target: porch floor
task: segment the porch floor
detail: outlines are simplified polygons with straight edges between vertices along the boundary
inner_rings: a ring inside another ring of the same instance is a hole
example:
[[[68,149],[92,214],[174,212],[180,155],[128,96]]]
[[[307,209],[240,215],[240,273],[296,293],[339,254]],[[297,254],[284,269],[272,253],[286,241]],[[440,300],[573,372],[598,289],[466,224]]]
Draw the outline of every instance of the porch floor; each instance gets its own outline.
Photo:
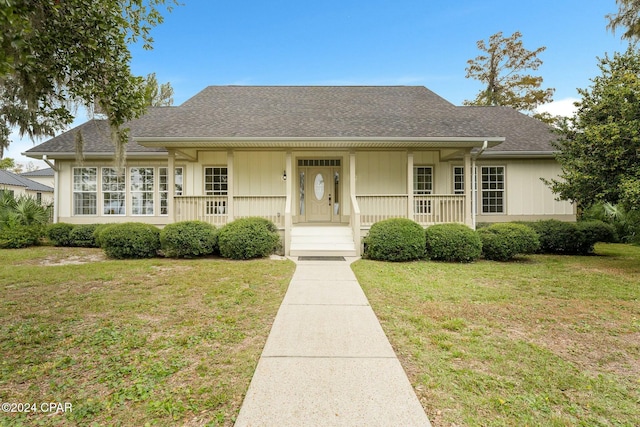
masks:
[[[296,225],[292,227],[291,238],[290,256],[356,256],[356,248],[351,227],[343,225]]]

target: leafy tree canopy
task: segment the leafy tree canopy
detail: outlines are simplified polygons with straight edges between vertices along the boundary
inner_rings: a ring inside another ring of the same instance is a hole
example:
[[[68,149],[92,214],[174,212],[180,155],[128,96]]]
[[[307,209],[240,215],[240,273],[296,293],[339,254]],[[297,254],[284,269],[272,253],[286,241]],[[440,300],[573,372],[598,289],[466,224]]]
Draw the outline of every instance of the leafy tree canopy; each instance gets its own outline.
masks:
[[[640,52],[630,46],[625,53],[615,53],[611,59],[608,55],[598,60],[602,75],[592,79],[592,87],[578,90],[583,99],[575,105],[579,108],[573,118],[566,120],[560,131],[561,138],[555,144],[559,152],[556,157],[563,169],[560,179],[549,182],[553,191],[562,199],[575,201],[585,208],[599,202],[622,203],[627,209],[640,209]]]
[[[166,3],[177,4],[177,0],[59,0],[38,1],[26,0],[5,0],[0,2],[0,145],[8,146],[9,127],[17,126],[21,135],[38,136],[53,136],[55,132],[63,129],[72,122],[74,109],[83,105],[91,110],[95,104],[109,119],[112,129],[112,137],[121,155],[128,138],[127,131],[121,127],[127,121],[140,116],[145,110],[145,79],[132,75],[130,68],[131,54],[128,47],[131,43],[142,42],[145,48],[151,48],[150,29],[164,20],[157,7]]]
[[[619,9],[617,13],[607,15],[609,22],[607,28],[614,32],[621,27],[626,28],[621,38],[636,42],[640,37],[640,0],[616,0]]]
[[[527,50],[521,41],[522,33],[516,32],[508,37],[504,37],[502,32],[498,32],[490,37],[487,44],[483,39],[477,42],[478,49],[484,53],[471,60],[467,61],[466,77],[478,80],[485,85],[485,89],[481,90],[474,100],[468,100],[463,103],[467,105],[499,105],[510,106],[520,111],[527,112],[533,112],[538,105],[551,102],[554,89],[541,89],[543,78],[526,73],[527,70],[537,70],[543,62],[537,56],[547,48],[541,47],[533,51]]]
[[[169,106],[173,105],[173,100],[174,90],[169,82],[161,84],[158,83],[155,73],[150,73],[145,80],[145,105],[154,107],[165,106]]]

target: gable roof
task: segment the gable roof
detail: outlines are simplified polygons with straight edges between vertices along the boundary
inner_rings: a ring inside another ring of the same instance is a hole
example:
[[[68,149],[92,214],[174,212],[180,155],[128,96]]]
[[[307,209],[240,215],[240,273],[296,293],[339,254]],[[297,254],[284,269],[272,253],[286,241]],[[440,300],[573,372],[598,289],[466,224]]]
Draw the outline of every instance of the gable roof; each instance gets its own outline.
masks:
[[[52,192],[55,190],[48,186],[39,183],[6,170],[0,170],[0,185],[6,185],[19,187],[23,187],[27,190],[41,192]]]
[[[505,138],[505,142],[490,150],[496,152],[553,152],[550,143],[554,138],[548,125],[507,107],[457,107],[423,86],[209,86],[179,106],[151,108],[144,116],[127,124],[131,130],[127,153],[137,155],[166,154],[165,142],[169,141],[176,146],[196,140],[240,140],[263,141],[283,139],[317,140],[330,139],[387,139],[391,140],[441,138],[458,139],[490,139],[495,145]],[[85,154],[109,155],[113,152],[108,123],[103,120],[90,120],[84,124],[47,141],[25,152],[29,156],[64,154],[69,155],[74,153],[76,131],[80,130],[83,135]]]

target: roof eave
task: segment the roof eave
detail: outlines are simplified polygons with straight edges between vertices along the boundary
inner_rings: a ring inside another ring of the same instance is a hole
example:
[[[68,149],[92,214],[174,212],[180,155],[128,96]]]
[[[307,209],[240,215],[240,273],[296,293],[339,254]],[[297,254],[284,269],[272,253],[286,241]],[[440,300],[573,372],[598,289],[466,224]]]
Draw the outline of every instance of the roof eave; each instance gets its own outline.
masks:
[[[180,148],[235,147],[280,147],[303,148],[370,148],[377,147],[381,148],[396,147],[417,147],[470,148],[481,147],[486,140],[491,148],[504,142],[505,138],[501,137],[260,137],[256,138],[244,137],[136,137],[136,142],[140,145],[146,147]]]
[[[522,151],[524,150],[516,151],[499,151],[485,151],[482,156],[482,158],[524,158],[522,157],[531,158],[555,158],[556,151],[547,151],[537,150]]]
[[[76,152],[25,152],[21,155],[40,160],[45,155],[50,159],[71,160],[76,159]],[[127,152],[126,156],[133,159],[142,158],[146,159],[151,158],[166,159],[168,155],[167,153],[158,151],[159,152]],[[114,152],[85,152],[83,155],[85,159],[105,159],[114,160]]]

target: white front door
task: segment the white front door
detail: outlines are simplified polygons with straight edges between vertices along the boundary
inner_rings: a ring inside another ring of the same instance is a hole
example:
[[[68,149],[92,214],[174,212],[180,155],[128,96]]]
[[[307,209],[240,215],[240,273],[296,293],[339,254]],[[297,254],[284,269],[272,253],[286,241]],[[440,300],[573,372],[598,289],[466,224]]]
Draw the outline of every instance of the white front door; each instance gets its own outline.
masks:
[[[330,222],[332,219],[333,188],[332,184],[331,168],[323,167],[313,167],[308,169],[308,175],[306,181],[306,187],[307,221],[312,222]]]

